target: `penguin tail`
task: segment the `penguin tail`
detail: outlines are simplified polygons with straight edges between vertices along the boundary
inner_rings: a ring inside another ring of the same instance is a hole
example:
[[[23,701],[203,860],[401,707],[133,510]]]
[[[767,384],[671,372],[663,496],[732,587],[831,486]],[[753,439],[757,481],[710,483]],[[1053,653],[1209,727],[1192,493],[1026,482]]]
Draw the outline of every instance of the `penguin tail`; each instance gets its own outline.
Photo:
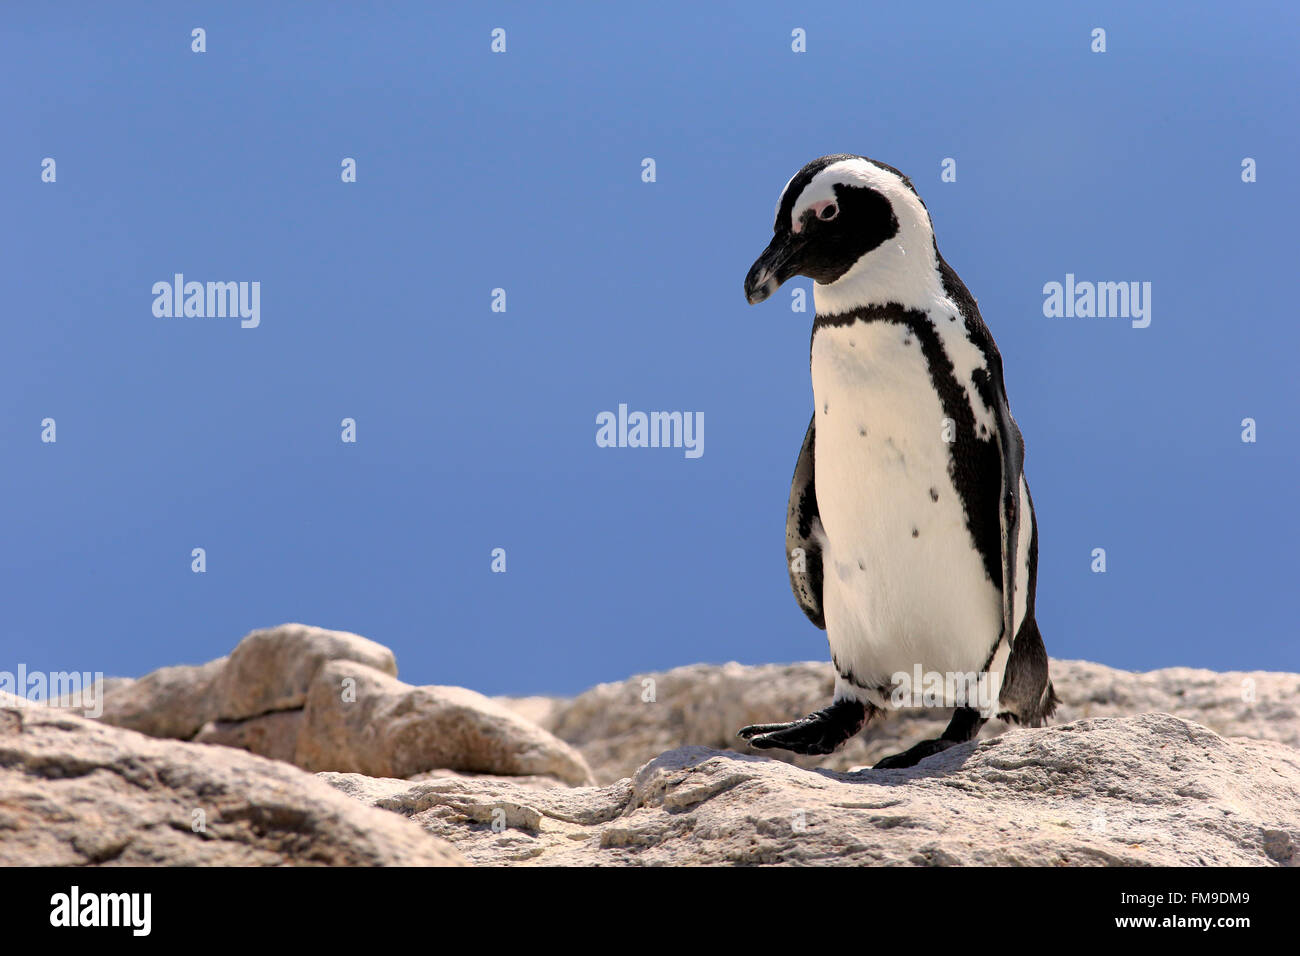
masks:
[[[1034,728],[1041,727],[1055,712],[1060,701],[1055,692],[1053,684],[1049,680],[1036,705],[1019,713],[1012,711],[1004,711],[997,714],[999,719],[1022,726]]]
[[[1060,700],[1055,691],[1052,682],[1049,680],[1040,702],[1039,709],[1042,719],[1045,721],[1053,716],[1060,702]]]

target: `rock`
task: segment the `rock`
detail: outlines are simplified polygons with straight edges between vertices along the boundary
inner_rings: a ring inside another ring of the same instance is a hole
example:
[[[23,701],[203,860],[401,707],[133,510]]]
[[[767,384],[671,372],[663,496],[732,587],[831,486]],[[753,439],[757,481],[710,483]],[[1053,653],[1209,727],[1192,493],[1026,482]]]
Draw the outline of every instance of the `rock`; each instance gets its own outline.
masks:
[[[364,804],[412,818],[429,832],[460,841],[461,851],[491,865],[537,862],[543,865],[585,865],[623,862],[599,854],[600,829],[616,820],[632,797],[632,784],[627,778],[605,788],[534,789],[505,778],[451,779],[421,781],[376,778],[354,773],[321,773],[319,778]]]
[[[216,683],[217,717],[226,721],[246,719],[277,711],[303,708],[310,684],[327,661],[342,660],[354,661],[394,678],[397,673],[395,657],[388,648],[358,635],[297,624],[287,624],[274,628],[254,631],[238,643]]]
[[[93,682],[89,688],[63,695],[51,701],[52,706],[76,710],[79,715],[97,717],[98,714],[81,712],[95,709],[93,702],[105,699],[107,695],[119,694],[135,682],[136,678],[113,677],[109,676]]]
[[[406,779],[412,782],[437,781],[452,779],[466,780],[493,781],[502,779],[499,775],[467,773],[445,769],[435,769],[413,775]],[[527,776],[511,776],[507,779],[513,785],[525,786],[531,789],[544,789],[567,788],[571,784],[551,776],[531,775]]]
[[[102,722],[157,737],[189,739],[215,714],[214,686],[228,659],[223,657],[198,666],[181,665],[162,668],[136,680],[104,685]]]
[[[473,691],[451,687],[416,688],[396,680],[396,662],[390,650],[358,635],[293,624],[252,632],[226,657],[199,667],[164,668],[138,680],[114,684],[104,698],[104,720],[147,733],[233,747],[314,770],[353,770],[385,776],[407,776],[434,771],[526,776],[534,786],[592,783],[589,768],[575,750],[527,719]],[[345,677],[357,681],[356,703],[345,704],[340,690]],[[549,713],[551,701],[537,698],[537,713]]]
[[[557,709],[564,707],[568,701],[564,699],[542,696],[530,696],[528,697],[496,698],[501,702],[507,705],[509,709],[523,717],[541,726],[551,726]]]
[[[103,683],[103,721],[154,736],[189,740],[212,723],[203,736],[207,741],[241,747],[283,760],[291,757],[296,741],[285,743],[291,720],[262,719],[273,713],[303,708],[307,687],[324,662],[335,659],[358,661],[392,676],[397,670],[391,650],[357,635],[294,624],[250,632],[229,655],[198,666],[164,667],[137,680],[106,679]],[[248,720],[257,721],[241,729],[236,722]]]
[[[600,783],[624,778],[665,750],[694,744],[755,754],[734,733],[745,724],[792,719],[826,706],[833,693],[833,671],[825,661],[780,665],[693,665],[599,685],[574,698],[499,698],[501,704],[526,714],[582,752]],[[1279,741],[1300,749],[1300,675],[1263,672],[1244,673],[1172,668],[1137,674],[1082,661],[1053,660],[1050,668],[1062,703],[1054,724],[1091,716],[1123,716],[1141,712],[1165,712],[1200,722],[1221,734]],[[866,766],[941,732],[951,711],[900,711],[878,720],[832,755],[806,758],[772,750],[763,754],[801,766],[846,770]],[[1009,729],[1001,720],[990,720],[980,736],[986,740]]]
[[[242,721],[219,721],[207,723],[194,738],[194,742],[215,744],[242,749],[269,758],[294,763],[299,736],[304,722],[303,710],[291,710],[274,712]]]
[[[1173,714],[1204,724],[1223,736],[1241,736],[1264,740],[1274,740],[1300,749],[1300,674],[1271,672],[1219,672],[1177,666],[1138,674],[1084,661],[1053,661],[1051,665],[1054,675],[1059,669],[1061,676],[1053,679],[1063,702],[1060,714],[1067,720],[1090,716],[1112,716],[1155,711]]]
[[[946,712],[897,711],[825,758],[735,751],[743,724],[793,718],[825,706],[834,690],[831,667],[821,662],[756,667],[696,665],[601,685],[571,699],[540,697],[491,699],[461,687],[413,686],[397,680],[392,652],[357,635],[287,624],[250,634],[225,658],[201,666],[164,668],[138,680],[103,680],[103,721],[84,720],[71,710],[0,698],[0,863],[328,864],[529,863],[564,865],[852,864],[981,865],[1300,865],[1300,675],[1167,669],[1139,675],[1079,661],[1053,661],[1053,676],[1062,704],[1056,724],[1025,730],[990,721],[980,741],[957,747],[908,770],[847,773],[941,731]],[[196,810],[207,819],[202,833],[191,831]]]
[[[157,739],[50,707],[31,704],[9,694],[0,694],[0,865],[126,865],[231,866],[295,864],[413,866],[464,865],[464,858],[450,846],[396,815],[366,807],[292,766],[226,748]],[[193,831],[201,814],[203,832]]]
[[[474,863],[566,865],[869,864],[948,865],[1139,865],[1216,866],[1300,865],[1300,752],[1276,742],[1223,738],[1204,726],[1166,714],[1084,719],[1044,729],[1016,729],[998,737],[952,748],[909,769],[852,773],[804,769],[764,757],[687,746],[651,760],[632,777],[603,787],[535,790],[502,779],[384,780],[350,774],[321,774],[322,779],[360,802],[406,816],[454,844]]]
[[[807,663],[748,667],[731,662],[721,666],[698,664],[598,685],[572,699],[555,699],[548,713],[536,698],[502,699],[504,706],[525,708],[544,727],[582,752],[599,782],[610,782],[629,775],[661,752],[686,745],[746,749],[735,733],[745,724],[794,718],[825,706],[832,699],[834,676],[829,664]],[[830,756],[829,762],[843,769],[864,762],[864,741],[856,737],[839,753]],[[777,757],[812,766],[827,763],[829,758],[799,758],[786,754]]]
[[[548,776],[578,785],[592,783],[591,773],[581,755],[546,731],[486,697],[464,688],[435,686],[414,687],[358,663],[333,660],[321,669],[309,690],[294,762],[305,769],[355,772],[377,777],[407,777],[433,769],[515,776]],[[354,700],[344,700],[344,681],[354,681]]]

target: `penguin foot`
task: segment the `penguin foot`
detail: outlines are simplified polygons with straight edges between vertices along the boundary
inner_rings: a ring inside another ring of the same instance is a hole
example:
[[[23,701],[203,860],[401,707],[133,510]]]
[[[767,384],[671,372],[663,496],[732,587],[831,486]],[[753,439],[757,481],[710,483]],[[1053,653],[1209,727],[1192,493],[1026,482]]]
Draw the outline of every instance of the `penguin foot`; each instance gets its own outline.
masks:
[[[782,749],[805,755],[829,754],[847,739],[861,730],[866,720],[866,708],[861,702],[854,700],[840,700],[824,709],[792,722],[748,725],[737,733],[756,749]]]
[[[885,757],[876,763],[872,769],[894,769],[911,767],[928,757],[941,752],[963,741],[938,738],[922,741],[902,753]]]

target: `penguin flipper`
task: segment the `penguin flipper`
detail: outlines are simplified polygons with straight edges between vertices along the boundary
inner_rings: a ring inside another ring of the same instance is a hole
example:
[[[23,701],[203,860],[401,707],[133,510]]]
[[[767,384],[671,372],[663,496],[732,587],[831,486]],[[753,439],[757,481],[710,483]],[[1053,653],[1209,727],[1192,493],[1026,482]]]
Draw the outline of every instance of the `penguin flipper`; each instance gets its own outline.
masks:
[[[1001,637],[1012,647],[1016,639],[1015,618],[1015,590],[1017,578],[1020,510],[1019,491],[1023,468],[1024,446],[1022,435],[1011,414],[1004,382],[1001,356],[979,311],[977,302],[949,264],[939,255],[939,266],[944,288],[965,320],[968,335],[986,357],[986,369],[976,369],[975,382],[981,398],[995,418],[994,436],[997,442],[1001,467],[999,502],[998,506],[1001,535],[1003,624]]]
[[[999,448],[1001,464],[999,515],[1001,534],[1003,637],[1013,646],[1016,637],[1015,616],[1015,593],[1019,554],[1020,490],[1023,473],[1024,443],[1019,429],[1011,415],[999,366],[994,384],[995,392],[996,438]]]
[[[822,598],[823,588],[823,562],[821,546],[816,537],[815,529],[820,530],[820,519],[816,494],[814,464],[815,412],[807,430],[798,458],[792,482],[787,513],[786,542],[787,566],[794,595],[805,615],[820,629],[826,629]]]

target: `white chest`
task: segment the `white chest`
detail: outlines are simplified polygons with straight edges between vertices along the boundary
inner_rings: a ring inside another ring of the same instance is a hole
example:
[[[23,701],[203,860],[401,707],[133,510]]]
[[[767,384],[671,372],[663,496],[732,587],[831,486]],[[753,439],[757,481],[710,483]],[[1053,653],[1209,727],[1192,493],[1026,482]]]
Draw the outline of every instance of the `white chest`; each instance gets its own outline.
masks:
[[[816,425],[815,460],[816,490],[824,538],[823,598],[830,646],[839,664],[864,682],[885,682],[899,670],[967,671],[980,669],[1001,630],[1000,594],[989,578],[967,528],[966,516],[949,473],[951,431],[918,338],[902,325],[878,321],[819,329],[812,343],[812,370]]]

